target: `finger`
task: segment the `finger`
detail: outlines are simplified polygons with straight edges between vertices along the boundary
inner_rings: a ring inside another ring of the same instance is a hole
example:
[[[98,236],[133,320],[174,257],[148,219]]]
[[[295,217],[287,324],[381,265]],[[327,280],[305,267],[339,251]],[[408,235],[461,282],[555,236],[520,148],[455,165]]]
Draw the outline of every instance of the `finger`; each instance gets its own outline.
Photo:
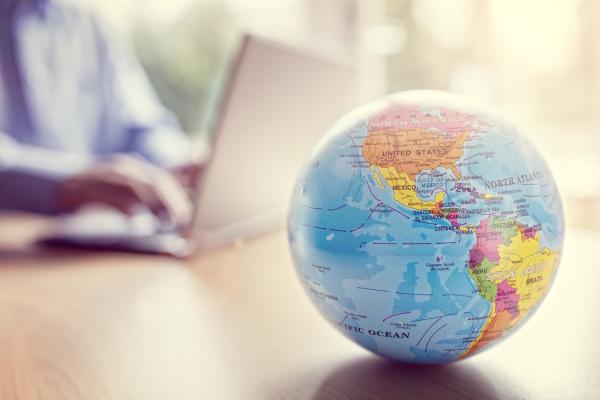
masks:
[[[158,194],[157,191],[151,183],[135,180],[137,181],[130,181],[129,184],[130,189],[136,198],[136,202],[148,208],[152,213],[161,218],[169,217],[169,208]]]
[[[190,199],[182,185],[168,173],[161,171],[158,175],[154,182],[154,186],[157,195],[165,205],[171,219],[178,226],[183,226],[189,223],[192,217],[193,209]]]

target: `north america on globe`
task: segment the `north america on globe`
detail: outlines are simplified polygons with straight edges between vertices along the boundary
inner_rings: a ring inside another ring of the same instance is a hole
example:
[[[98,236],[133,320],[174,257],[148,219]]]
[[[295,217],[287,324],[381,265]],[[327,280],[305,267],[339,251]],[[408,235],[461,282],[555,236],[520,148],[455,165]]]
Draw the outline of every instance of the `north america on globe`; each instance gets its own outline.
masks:
[[[358,109],[341,119],[318,145],[298,178],[291,202],[288,225],[291,252],[301,281],[308,295],[326,319],[356,343],[384,357],[414,363],[444,363],[471,356],[506,337],[519,328],[540,304],[550,288],[558,267],[564,234],[564,222],[561,201],[551,173],[539,153],[512,124],[494,112],[454,95],[429,90],[399,93]]]

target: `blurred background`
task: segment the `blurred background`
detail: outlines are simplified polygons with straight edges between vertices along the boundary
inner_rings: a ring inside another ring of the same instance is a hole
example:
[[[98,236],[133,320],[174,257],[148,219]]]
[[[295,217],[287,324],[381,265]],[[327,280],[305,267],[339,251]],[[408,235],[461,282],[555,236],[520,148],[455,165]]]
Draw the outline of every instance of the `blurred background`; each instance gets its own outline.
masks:
[[[164,103],[176,113],[187,133],[201,135],[208,121],[203,115],[210,115],[211,101],[241,32],[246,31],[274,40],[351,60],[360,68],[361,99],[365,101],[386,93],[409,89],[424,88],[448,90],[469,96],[496,108],[515,121],[545,155],[555,175],[565,202],[569,225],[587,229],[600,229],[600,160],[598,153],[600,120],[600,26],[596,23],[600,15],[600,3],[592,0],[556,0],[549,2],[539,0],[369,0],[169,0],[89,0],[123,35],[130,35],[136,51]]]

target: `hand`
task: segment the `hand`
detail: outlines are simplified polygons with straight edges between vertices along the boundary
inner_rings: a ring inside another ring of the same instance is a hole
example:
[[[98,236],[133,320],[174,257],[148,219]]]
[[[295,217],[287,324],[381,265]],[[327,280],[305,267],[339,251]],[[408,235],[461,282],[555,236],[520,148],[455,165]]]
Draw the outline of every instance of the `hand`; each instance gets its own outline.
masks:
[[[192,152],[193,156],[192,157],[194,161],[188,163],[177,167],[171,170],[171,172],[177,179],[180,183],[187,191],[190,196],[194,196],[200,177],[203,171],[203,167],[208,164],[211,154],[211,149],[206,143],[198,141],[194,145]]]
[[[199,178],[202,171],[203,164],[201,163],[192,162],[187,164],[180,166],[171,170],[172,175],[176,178],[183,187],[187,190],[190,195],[193,195],[193,191],[196,189]]]
[[[168,221],[177,226],[184,226],[189,223],[192,217],[192,205],[182,185],[169,172],[135,157],[124,155],[118,155],[106,161],[100,162],[89,169],[64,181],[59,187],[58,200],[59,209],[64,212],[71,212],[86,204],[98,203],[112,207],[131,215],[137,207],[143,206],[162,219]]]

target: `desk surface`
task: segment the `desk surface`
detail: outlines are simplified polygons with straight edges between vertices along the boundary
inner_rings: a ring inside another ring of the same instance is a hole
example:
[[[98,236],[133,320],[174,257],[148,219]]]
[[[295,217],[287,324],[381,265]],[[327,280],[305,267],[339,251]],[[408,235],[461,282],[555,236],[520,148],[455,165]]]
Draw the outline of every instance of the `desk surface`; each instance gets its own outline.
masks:
[[[309,302],[296,279],[283,232],[257,238],[243,244],[201,254],[185,261],[129,254],[34,249],[26,243],[46,226],[44,220],[5,216],[0,218],[0,399],[162,399],[426,399],[430,398],[491,399],[502,398],[537,399],[600,399],[600,322],[600,265],[597,247],[599,234],[569,232],[558,277],[544,305],[523,329],[496,347],[473,358],[449,365],[421,367],[396,364],[373,356],[341,336],[323,320]]]

